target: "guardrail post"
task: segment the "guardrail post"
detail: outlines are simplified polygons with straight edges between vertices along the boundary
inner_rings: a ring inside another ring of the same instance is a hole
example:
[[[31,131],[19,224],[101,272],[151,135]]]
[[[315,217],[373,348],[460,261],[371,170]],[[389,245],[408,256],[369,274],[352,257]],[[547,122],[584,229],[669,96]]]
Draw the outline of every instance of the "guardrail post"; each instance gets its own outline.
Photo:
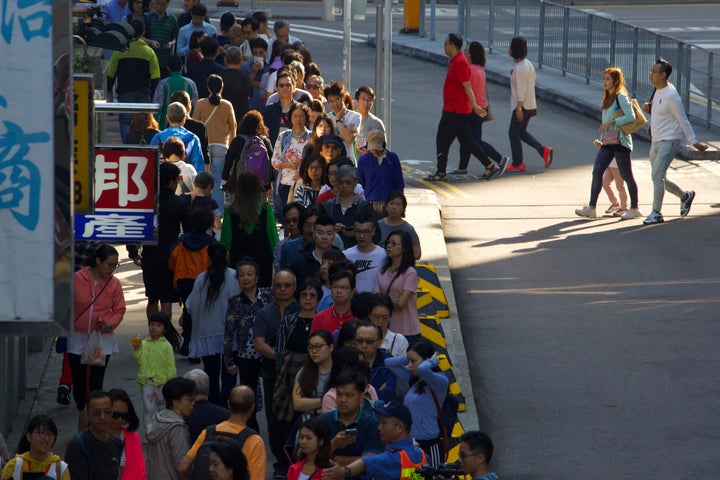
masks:
[[[593,21],[594,15],[591,14],[587,16],[586,43],[586,55],[587,61],[585,62],[586,68],[585,75],[586,81],[586,85],[590,83],[591,72],[592,68],[592,35]]]
[[[489,4],[488,13],[489,18],[488,19],[488,40],[489,52],[492,53],[494,48],[495,16],[495,0],[490,0]]]
[[[546,8],[545,1],[541,0],[540,5],[540,19],[539,24],[538,47],[538,69],[542,69],[542,66],[544,58],[544,47],[545,25],[546,17],[545,19]]]
[[[639,28],[634,26],[633,31],[633,50],[632,73],[632,90],[637,91],[639,82],[638,77],[638,61],[639,53],[638,49],[639,35]]]
[[[684,88],[685,108],[686,112],[690,113],[691,79],[691,72],[692,50],[691,45],[681,42],[678,49],[680,54],[684,49],[686,56],[680,55],[680,59],[684,57],[684,63],[681,67],[680,71],[681,77],[677,79],[679,83],[683,80],[682,75],[684,75]]]
[[[617,37],[617,24],[616,20],[612,19],[611,21],[610,34],[610,51],[609,62],[611,66],[615,66],[616,51]],[[636,92],[632,92],[634,97]]]
[[[707,97],[707,110],[706,117],[707,127],[710,127],[712,122],[713,102],[712,94],[713,90],[713,74],[714,54],[712,51],[708,53],[708,66],[707,70],[708,74]]]
[[[383,109],[383,91],[382,78],[383,56],[383,46],[384,10],[384,4],[378,2],[376,5],[376,36],[375,73],[375,100],[374,104],[375,112],[379,117]]]
[[[516,37],[520,35],[520,0],[515,0],[514,21],[514,35],[512,36]]]
[[[436,38],[436,30],[435,32],[436,24],[436,0],[431,0],[430,24],[430,40],[435,42]]]
[[[561,67],[562,75],[566,76],[567,71],[568,55],[569,29],[569,7],[563,7],[564,16],[563,17],[562,47],[562,60]]]
[[[421,37],[425,37],[426,35],[425,22],[425,18],[426,0],[420,0],[420,14],[419,27],[418,36]]]
[[[460,36],[464,39],[468,38],[467,32],[465,26],[466,26],[465,17],[466,11],[465,6],[468,0],[458,0],[457,7],[457,31]]]

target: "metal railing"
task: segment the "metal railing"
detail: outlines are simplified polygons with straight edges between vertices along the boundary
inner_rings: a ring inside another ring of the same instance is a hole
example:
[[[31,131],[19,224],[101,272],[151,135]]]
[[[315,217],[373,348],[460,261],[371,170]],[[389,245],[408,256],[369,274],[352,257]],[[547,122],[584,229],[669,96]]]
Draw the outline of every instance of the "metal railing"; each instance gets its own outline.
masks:
[[[610,66],[620,67],[625,75],[626,85],[631,95],[642,101],[648,100],[654,89],[649,81],[649,73],[657,57],[663,57],[673,65],[673,73],[670,79],[680,93],[689,116],[703,122],[709,127],[720,127],[720,62],[715,61],[715,52],[626,23],[559,4],[540,0],[461,0],[458,4],[458,27],[462,37],[482,42],[490,52],[494,50],[506,51],[511,39],[516,36],[524,36],[528,42],[528,58],[536,63],[539,68],[548,67],[559,70],[565,75],[572,75],[584,78],[587,83],[602,84],[603,70]]]

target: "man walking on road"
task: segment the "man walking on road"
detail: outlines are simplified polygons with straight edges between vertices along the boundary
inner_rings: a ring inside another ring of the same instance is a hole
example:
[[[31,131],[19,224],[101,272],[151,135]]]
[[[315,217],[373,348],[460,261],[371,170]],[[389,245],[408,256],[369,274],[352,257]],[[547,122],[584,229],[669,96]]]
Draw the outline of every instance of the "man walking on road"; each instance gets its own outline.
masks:
[[[683,218],[688,214],[695,196],[695,191],[684,191],[677,185],[666,178],[666,173],[683,139],[699,151],[704,151],[709,147],[697,141],[692,127],[688,120],[679,95],[675,87],[667,81],[672,72],[672,65],[662,58],[658,58],[650,72],[650,80],[656,90],[650,102],[643,104],[643,111],[651,113],[650,128],[652,135],[652,140],[649,156],[651,167],[651,176],[653,183],[653,210],[643,222],[645,225],[662,223],[664,219],[661,210],[665,189],[681,199],[680,214]]]
[[[461,52],[463,41],[459,34],[451,33],[446,38],[444,46],[446,55],[450,58],[450,64],[446,77],[443,89],[443,109],[436,136],[437,171],[425,180],[434,181],[445,180],[449,149],[455,138],[478,159],[487,168],[482,176],[483,180],[489,180],[493,177],[502,175],[507,165],[507,161],[501,162],[500,166],[494,165],[480,145],[473,140],[469,123],[470,115],[476,114],[482,117],[487,116],[487,111],[477,104],[470,82],[471,71],[468,60]]]

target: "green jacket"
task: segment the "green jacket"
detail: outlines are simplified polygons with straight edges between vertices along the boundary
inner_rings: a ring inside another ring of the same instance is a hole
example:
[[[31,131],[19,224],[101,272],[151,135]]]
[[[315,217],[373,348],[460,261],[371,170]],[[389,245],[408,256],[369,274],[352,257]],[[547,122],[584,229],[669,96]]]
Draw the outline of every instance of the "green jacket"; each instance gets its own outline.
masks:
[[[136,378],[136,382],[141,386],[147,383],[147,380],[151,380],[155,386],[162,386],[170,379],[176,377],[176,369],[174,353],[171,345],[164,336],[155,341],[148,337],[143,340],[139,349],[132,351],[132,357],[135,363],[140,366]]]

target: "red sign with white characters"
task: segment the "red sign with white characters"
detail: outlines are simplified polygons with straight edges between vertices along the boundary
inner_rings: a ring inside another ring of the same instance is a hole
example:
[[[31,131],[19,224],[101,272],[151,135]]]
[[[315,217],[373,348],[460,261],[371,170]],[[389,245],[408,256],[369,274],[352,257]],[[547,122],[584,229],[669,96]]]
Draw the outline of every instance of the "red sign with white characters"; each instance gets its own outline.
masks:
[[[95,151],[95,210],[119,209],[134,211],[153,211],[155,207],[156,165],[157,151],[153,149],[139,149],[111,148],[96,146]]]

